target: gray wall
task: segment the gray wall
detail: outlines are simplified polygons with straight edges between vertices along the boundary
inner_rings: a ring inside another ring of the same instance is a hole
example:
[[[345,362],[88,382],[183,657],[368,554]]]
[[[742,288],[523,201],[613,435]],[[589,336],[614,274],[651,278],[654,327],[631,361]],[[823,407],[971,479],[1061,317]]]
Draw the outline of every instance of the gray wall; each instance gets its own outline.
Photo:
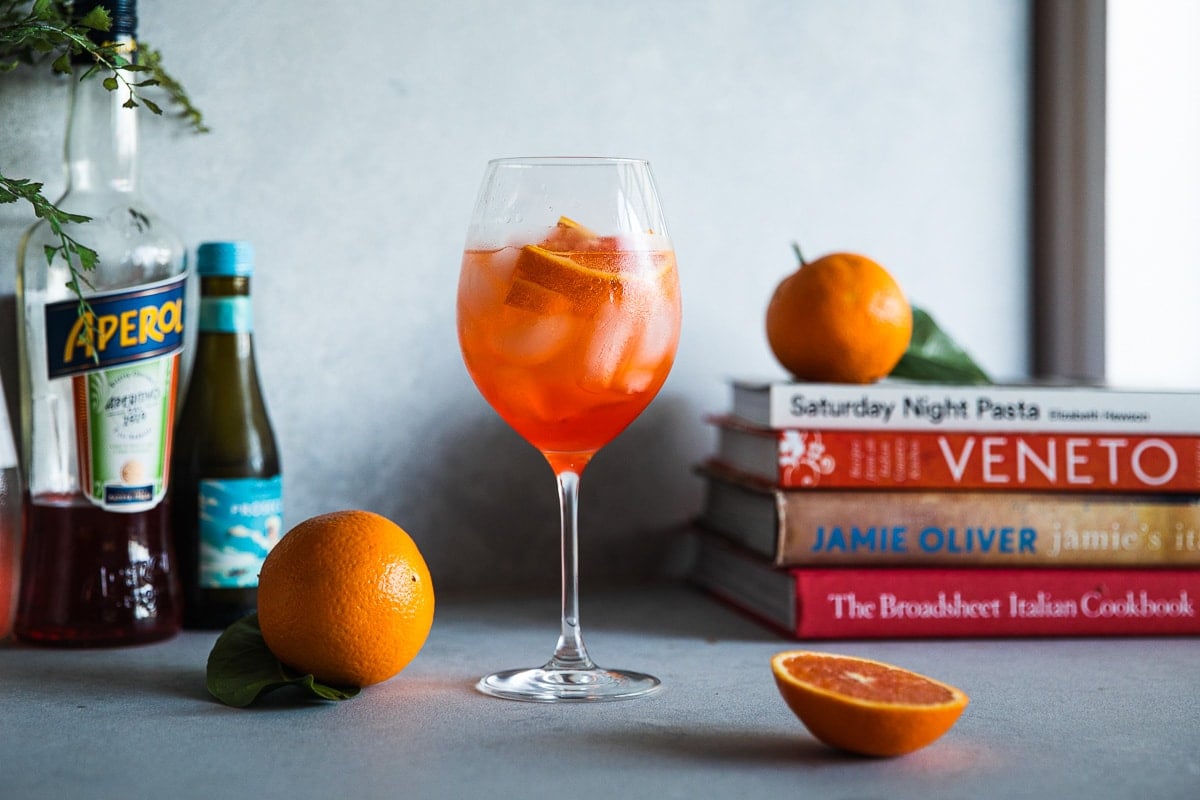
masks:
[[[190,246],[209,238],[247,237],[257,246],[256,319],[260,368],[283,451],[288,525],[325,510],[357,506],[387,514],[417,538],[442,590],[557,585],[557,504],[549,467],[482,402],[460,362],[454,327],[454,293],[465,226],[486,159],[504,155],[597,154],[638,156],[652,161],[676,246],[684,292],[684,330],[675,370],[652,408],[594,461],[583,480],[581,521],[584,584],[642,578],[661,568],[674,538],[668,530],[696,512],[703,490],[689,469],[713,444],[702,415],[724,408],[729,376],[780,376],[762,333],[764,307],[777,281],[792,269],[794,239],[811,255],[853,249],[875,257],[997,376],[1028,373],[1028,4],[1017,0],[649,0],[367,1],[350,6],[314,0],[141,2],[141,30],[205,112],[213,133],[198,137],[167,121],[143,123],[143,181],[156,209],[175,223]],[[43,72],[0,75],[0,166],[7,175],[45,179],[52,197],[58,194],[66,86]],[[2,205],[0,216],[0,367],[11,406],[16,393],[12,266],[18,237],[31,220],[25,208]]]

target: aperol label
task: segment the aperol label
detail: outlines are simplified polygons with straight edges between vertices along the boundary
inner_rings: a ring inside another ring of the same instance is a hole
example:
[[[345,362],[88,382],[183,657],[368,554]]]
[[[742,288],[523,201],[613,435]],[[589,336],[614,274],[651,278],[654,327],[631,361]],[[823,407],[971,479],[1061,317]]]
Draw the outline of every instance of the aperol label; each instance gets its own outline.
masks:
[[[87,297],[87,308],[81,313],[79,300],[67,300],[46,304],[45,312],[48,378],[55,378],[86,373],[118,365],[167,356],[181,351],[183,345],[184,319],[183,303],[185,278],[179,277],[170,280]]]
[[[88,297],[83,312],[77,299],[50,303],[45,308],[48,377],[72,379],[76,444],[80,468],[80,488],[91,502],[109,511],[141,512],[159,505],[166,493],[180,354],[183,345],[185,277],[181,277]]]

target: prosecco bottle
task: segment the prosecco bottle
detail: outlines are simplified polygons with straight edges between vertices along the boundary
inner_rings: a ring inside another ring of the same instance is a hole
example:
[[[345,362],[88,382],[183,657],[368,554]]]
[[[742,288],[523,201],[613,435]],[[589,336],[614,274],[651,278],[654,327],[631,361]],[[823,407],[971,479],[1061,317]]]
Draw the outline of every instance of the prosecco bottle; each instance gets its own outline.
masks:
[[[191,628],[222,628],[255,609],[258,573],[264,558],[282,534],[282,481],[278,449],[260,386],[253,345],[253,320],[250,290],[254,253],[247,242],[206,242],[197,249],[196,271],[200,281],[200,312],[192,372],[177,428],[172,469],[171,512],[184,595],[184,626]]]
[[[125,81],[109,81],[86,55],[73,71],[65,153],[67,189],[57,204],[61,210],[91,218],[54,228],[44,219],[27,232],[18,246],[17,299],[22,468],[25,474],[23,563],[14,633],[27,642],[64,646],[103,646],[141,643],[170,637],[180,629],[180,608],[165,498],[184,321],[185,250],[178,236],[153,212],[140,192],[138,177],[138,108]],[[112,25],[103,36],[131,60],[136,59],[136,3],[132,0],[76,0],[73,12],[82,16],[99,4],[108,10]],[[98,261],[84,276],[75,241],[95,251]]]

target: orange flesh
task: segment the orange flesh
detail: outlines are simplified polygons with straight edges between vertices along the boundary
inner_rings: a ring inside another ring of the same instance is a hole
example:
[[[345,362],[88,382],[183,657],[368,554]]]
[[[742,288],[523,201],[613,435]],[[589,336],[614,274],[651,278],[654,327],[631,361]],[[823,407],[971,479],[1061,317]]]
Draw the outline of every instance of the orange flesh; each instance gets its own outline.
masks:
[[[809,651],[791,651],[776,654],[771,663],[777,687],[788,706],[815,737],[829,745],[865,755],[896,756],[915,751],[933,742],[953,726],[970,700],[959,690],[905,669],[871,660]]]
[[[944,687],[916,675],[850,659],[826,657],[819,660],[793,658],[786,661],[785,666],[789,673],[798,679],[821,689],[857,699],[874,702],[916,705],[936,705],[951,702],[955,696]]]

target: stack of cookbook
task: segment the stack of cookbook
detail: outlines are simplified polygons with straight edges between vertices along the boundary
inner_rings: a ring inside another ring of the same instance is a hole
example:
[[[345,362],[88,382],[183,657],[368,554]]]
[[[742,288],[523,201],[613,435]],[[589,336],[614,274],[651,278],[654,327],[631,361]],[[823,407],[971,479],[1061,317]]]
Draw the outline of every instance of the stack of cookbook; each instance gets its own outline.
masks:
[[[1139,391],[1077,386],[960,386],[886,381],[868,386],[791,382],[733,382],[730,411],[710,419],[717,432],[717,451],[698,468],[706,487],[694,579],[716,595],[797,638],[1200,634],[1200,392]]]

